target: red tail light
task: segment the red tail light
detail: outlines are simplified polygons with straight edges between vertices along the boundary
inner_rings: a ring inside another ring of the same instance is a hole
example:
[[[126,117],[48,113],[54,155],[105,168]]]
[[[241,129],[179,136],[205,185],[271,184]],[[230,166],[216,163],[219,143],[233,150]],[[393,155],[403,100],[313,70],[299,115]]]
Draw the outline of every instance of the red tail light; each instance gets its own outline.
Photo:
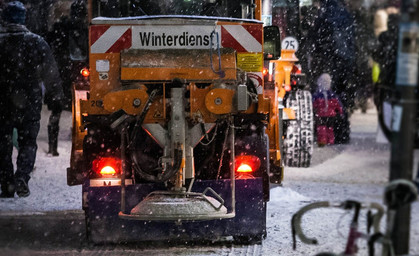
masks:
[[[249,173],[253,172],[253,170],[251,166],[247,164],[243,163],[237,168],[237,172],[240,173]]]
[[[266,75],[268,74],[268,69],[266,68],[264,68],[262,72],[264,77]]]
[[[93,171],[104,176],[114,176],[120,173],[121,167],[121,160],[117,158],[111,157],[102,157],[95,159],[92,164],[92,167]]]
[[[236,179],[250,179],[254,178],[253,173],[258,170],[261,164],[260,160],[258,157],[251,155],[240,155],[242,156],[237,156],[235,161],[236,173]]]
[[[251,173],[259,169],[259,168],[261,164],[260,160],[258,157],[251,155],[242,155],[236,157],[236,163],[235,161],[236,171],[238,173]]]
[[[105,175],[115,175],[116,173],[115,169],[111,166],[107,166],[103,167],[100,171],[100,174]]]
[[[90,75],[90,71],[86,68],[82,68],[80,72],[83,77],[88,77]]]

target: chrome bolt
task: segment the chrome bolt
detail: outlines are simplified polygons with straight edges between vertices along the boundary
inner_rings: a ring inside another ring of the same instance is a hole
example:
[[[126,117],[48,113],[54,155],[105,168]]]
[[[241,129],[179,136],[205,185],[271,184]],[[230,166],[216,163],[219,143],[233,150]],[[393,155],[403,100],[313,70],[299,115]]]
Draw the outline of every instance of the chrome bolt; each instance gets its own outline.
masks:
[[[137,98],[136,97],[133,101],[133,106],[135,107],[139,107],[141,104],[141,100]]]
[[[214,102],[216,105],[221,105],[222,103],[222,99],[218,97],[218,98],[215,99]]]

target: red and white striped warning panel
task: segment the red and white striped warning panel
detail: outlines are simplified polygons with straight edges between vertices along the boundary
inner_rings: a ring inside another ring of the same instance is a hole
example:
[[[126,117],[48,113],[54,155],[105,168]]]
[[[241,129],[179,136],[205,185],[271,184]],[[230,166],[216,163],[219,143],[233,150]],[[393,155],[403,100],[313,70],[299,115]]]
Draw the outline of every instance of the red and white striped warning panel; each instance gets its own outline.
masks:
[[[132,42],[132,30],[131,26],[114,26],[100,25],[98,26],[92,26],[90,31],[91,35],[91,48],[90,46],[91,53],[106,53],[119,52],[123,49],[131,48]]]
[[[237,50],[237,52],[251,52],[258,53],[262,52],[262,29],[260,25],[222,25],[214,26],[184,25],[180,26],[162,25],[151,25],[121,26],[99,25],[91,27],[91,53],[107,53],[120,52],[121,50],[130,48],[137,49],[208,49],[211,45],[211,35],[214,30],[219,36],[219,41],[222,48],[232,48]],[[213,43],[213,47],[216,47],[216,36],[214,33],[212,37]]]
[[[262,30],[260,25],[222,25],[221,30],[222,46],[226,48],[233,48],[237,50],[237,52],[262,52]]]

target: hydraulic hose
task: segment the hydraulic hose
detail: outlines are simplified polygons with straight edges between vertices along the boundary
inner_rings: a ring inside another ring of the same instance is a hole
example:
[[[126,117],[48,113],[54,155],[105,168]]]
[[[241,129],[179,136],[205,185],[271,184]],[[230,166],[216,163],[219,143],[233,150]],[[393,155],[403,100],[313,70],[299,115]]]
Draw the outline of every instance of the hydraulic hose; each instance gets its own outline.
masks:
[[[143,178],[149,181],[154,182],[165,182],[178,171],[181,165],[182,161],[182,149],[174,149],[174,163],[161,173],[157,176],[149,174],[143,171],[140,166],[135,151],[136,146],[137,142],[137,135],[142,124],[144,120],[157,93],[157,90],[153,90],[150,95],[140,115],[137,116],[133,130],[129,136],[130,140],[130,144],[127,146],[131,149],[130,157],[133,162],[135,171]],[[153,171],[161,172],[163,168],[158,168]]]
[[[158,91],[159,90],[153,90],[150,94],[149,98],[147,100],[141,113],[136,118],[135,124],[133,129],[129,137],[131,141],[128,147],[129,149],[132,145],[134,149],[135,148],[136,142],[136,137],[141,126],[145,118],[146,114],[147,114],[152,103]]]
[[[153,182],[165,182],[171,178],[180,168],[182,161],[182,150],[180,149],[175,149],[174,152],[174,158],[173,165],[171,165],[163,171],[163,169],[161,168],[157,168],[152,171],[160,173],[157,176],[149,174],[143,171],[138,163],[138,160],[136,155],[135,154],[131,154],[131,159],[133,160],[134,164],[134,168],[136,172],[140,175],[140,177],[148,181]]]
[[[211,32],[210,37],[210,58],[211,68],[214,73],[220,76],[220,78],[224,78],[225,76],[225,72],[222,70],[221,59],[220,45],[219,38],[219,34],[215,30]],[[214,69],[212,53],[213,53],[213,39],[214,33],[216,36],[216,40],[217,42],[216,47],[217,45],[217,50],[218,60],[219,70],[217,71]]]
[[[148,111],[157,93],[157,90],[153,90],[150,95],[141,113],[137,118],[132,132],[131,132],[129,148],[131,148],[131,152],[130,156],[133,162],[134,170],[139,174],[141,178],[151,182],[165,182],[171,178],[180,168],[182,163],[183,155],[183,149],[178,145],[174,145],[174,150],[173,163],[170,165],[165,165],[165,168],[157,168],[152,171],[158,175],[153,175],[146,172],[142,170],[139,164],[135,150],[137,141],[136,137]]]

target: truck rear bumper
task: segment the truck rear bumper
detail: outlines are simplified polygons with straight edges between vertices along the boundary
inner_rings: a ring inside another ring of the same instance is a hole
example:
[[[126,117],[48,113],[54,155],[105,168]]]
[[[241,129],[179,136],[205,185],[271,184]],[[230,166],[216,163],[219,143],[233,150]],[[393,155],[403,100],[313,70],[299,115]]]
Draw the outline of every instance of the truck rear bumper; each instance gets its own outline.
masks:
[[[263,182],[262,178],[236,180],[236,203],[235,207],[236,214],[234,218],[218,220],[202,221],[184,221],[180,222],[160,221],[145,221],[122,219],[117,216],[120,211],[120,186],[113,186],[91,187],[89,180],[83,184],[83,191],[87,196],[87,206],[85,210],[87,221],[87,233],[90,241],[97,243],[109,242],[113,243],[122,242],[174,240],[216,240],[222,237],[230,236],[237,237],[264,237],[266,233],[266,203],[264,199]],[[128,212],[153,190],[164,190],[161,184],[146,183],[126,186],[126,208]],[[225,206],[231,212],[231,195],[230,180],[209,180],[203,181],[199,180],[194,183],[192,192],[202,192],[207,186],[215,190],[225,201]]]

